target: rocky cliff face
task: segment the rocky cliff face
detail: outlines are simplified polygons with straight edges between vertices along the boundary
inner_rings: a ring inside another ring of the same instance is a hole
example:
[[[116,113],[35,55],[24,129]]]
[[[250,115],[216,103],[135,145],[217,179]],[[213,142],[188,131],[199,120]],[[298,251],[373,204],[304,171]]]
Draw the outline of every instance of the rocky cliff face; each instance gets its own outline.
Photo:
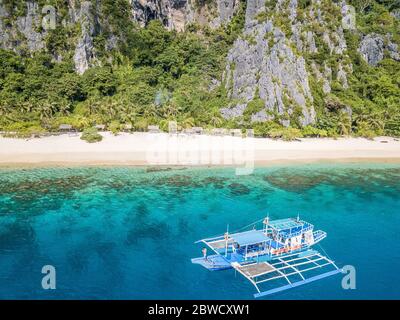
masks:
[[[96,63],[95,53],[93,41],[93,38],[96,33],[96,26],[97,22],[92,3],[86,1],[81,4],[80,8],[71,7],[70,14],[71,19],[70,23],[80,23],[81,29],[81,33],[78,38],[73,58],[75,65],[76,70],[79,74],[83,74],[88,68]]]
[[[397,61],[400,61],[400,55],[398,49],[398,45],[391,41],[391,35],[384,36],[372,33],[365,36],[360,44],[359,51],[362,56],[369,64],[373,66],[377,66],[379,62],[383,61],[385,49],[387,50],[391,58]]]
[[[161,21],[167,28],[180,31],[184,30],[185,26],[190,23],[197,23],[201,25],[208,25],[214,28],[224,24],[228,23],[235,13],[238,8],[239,0],[218,0],[214,1],[196,0],[131,0],[134,19],[139,22],[141,26],[146,25],[150,20],[157,19]]]
[[[343,26],[348,26],[351,18],[345,1],[333,1],[315,0],[309,1],[306,7],[300,7],[306,2],[295,0],[282,0],[272,1],[256,0],[247,2],[246,22],[243,36],[236,41],[227,58],[227,66],[224,77],[229,94],[237,102],[222,110],[223,116],[228,119],[242,116],[248,109],[249,102],[262,99],[263,107],[252,111],[251,119],[255,122],[270,120],[278,115],[282,124],[288,127],[294,119],[304,126],[315,122],[315,111],[313,103],[313,95],[310,89],[310,78],[315,79],[326,95],[330,94],[333,82],[345,89],[349,88],[348,80],[353,68],[349,58]],[[391,42],[391,35],[382,36],[374,34],[363,35],[359,51],[367,63],[375,67],[384,57],[386,49],[389,53],[390,57],[398,61],[399,55],[397,44]],[[319,53],[325,53],[325,62],[318,59]],[[343,111],[352,114],[348,107]]]
[[[283,1],[285,0],[269,1],[274,4],[266,8],[266,1],[248,1],[247,8],[245,29],[242,38],[237,40],[229,54],[226,72],[226,84],[231,97],[240,101],[237,105],[222,110],[224,116],[230,118],[242,115],[251,100],[260,99],[264,102],[264,108],[251,115],[253,121],[263,121],[268,120],[278,114],[283,125],[291,125],[289,120],[296,112],[301,125],[313,124],[315,120],[315,112],[313,104],[313,97],[310,89],[309,78],[316,77],[326,93],[330,93],[330,85],[332,78],[331,66],[312,63],[304,58],[325,49],[331,54],[341,55],[335,74],[343,86],[347,86],[347,74],[352,68],[345,62],[346,52],[346,44],[340,24],[331,28],[325,28],[327,15],[321,8],[321,1],[312,1],[312,5],[301,11],[297,0]],[[334,8],[340,15],[341,9],[339,4],[333,4]],[[320,38],[319,45],[316,44],[316,37]],[[288,17],[284,21],[281,17]],[[319,30],[317,35],[315,29]]]
[[[44,40],[43,42],[44,33],[38,31],[38,27],[40,27],[42,21],[40,9],[37,3],[32,1],[26,1],[26,14],[18,17],[14,20],[11,19],[13,12],[4,5],[4,3],[0,2],[0,46],[1,48],[13,50],[20,46],[24,45],[28,51],[37,51],[44,48]]]
[[[171,30],[183,31],[188,24],[195,23],[201,25],[206,25],[216,28],[229,22],[234,15],[238,8],[239,0],[218,0],[214,1],[194,0],[126,0],[130,7],[129,18],[143,27],[150,21],[155,19],[161,21],[165,27]],[[75,48],[73,58],[77,72],[82,74],[90,67],[98,64],[93,40],[96,35],[108,29],[108,17],[102,17],[100,6],[101,1],[89,1],[69,0],[65,2],[67,13],[63,15],[56,11],[56,28],[72,28],[76,26],[79,31],[71,40]],[[25,6],[17,7],[11,7],[0,1],[0,48],[18,51],[26,50],[33,52],[41,50],[46,47],[45,39],[49,32],[41,26],[48,13],[45,7],[39,7],[38,1],[28,0]],[[117,36],[111,34],[106,47],[116,47],[119,40]],[[54,57],[58,60],[63,57]]]
[[[344,0],[247,0],[245,16],[245,26],[242,34],[235,42],[226,59],[226,67],[222,79],[232,103],[221,110],[223,116],[228,119],[241,117],[246,113],[250,113],[251,120],[255,122],[264,121],[278,117],[280,122],[286,126],[295,121],[302,125],[313,124],[316,118],[315,99],[311,84],[312,81],[320,87],[325,95],[330,95],[333,85],[347,89],[353,68],[348,52],[348,45],[344,36],[343,21],[351,21],[351,16]],[[69,0],[64,3],[64,10],[56,12],[56,27],[67,31],[69,49],[63,52],[54,51],[54,60],[62,60],[64,55],[71,56],[77,73],[82,74],[91,67],[102,63],[95,42],[97,35],[106,39],[102,45],[105,52],[117,48],[123,37],[117,30],[109,25],[109,18],[102,10],[102,0],[91,1]],[[215,28],[228,24],[238,11],[242,0],[126,0],[128,18],[143,27],[152,20],[160,20],[167,29],[182,31],[191,23]],[[51,31],[44,27],[43,20],[50,13],[40,6],[38,1],[29,0],[24,4],[13,7],[14,2],[0,0],[0,48],[27,54],[48,49],[48,41]],[[363,34],[357,30],[353,31],[361,35],[358,51],[363,59],[372,66],[376,66],[387,56],[400,62],[399,49],[391,34]],[[397,8],[390,13],[398,20],[399,12]],[[249,110],[248,105],[255,100],[257,107]]]
[[[315,51],[316,49],[312,31],[306,35],[304,44],[300,38],[301,29],[295,22],[296,17],[297,1],[295,0],[290,2],[287,13],[277,2],[278,14],[289,14],[294,32],[291,40],[269,17],[265,22],[260,22],[256,19],[266,12],[265,1],[252,1],[247,3],[246,22],[243,37],[237,40],[229,54],[226,72],[226,85],[232,98],[241,101],[235,107],[222,110],[225,117],[241,116],[248,102],[254,99],[261,99],[264,103],[264,108],[251,115],[253,121],[263,121],[270,120],[276,112],[283,117],[281,122],[285,125],[289,125],[289,116],[296,111],[302,111],[301,122],[304,125],[314,122],[315,113],[312,104],[313,100],[309,85],[305,59],[301,55],[297,54],[292,46],[295,45],[301,50]]]
[[[7,8],[4,4],[0,3],[0,48],[12,50],[22,53],[27,50],[32,53],[41,50],[46,49],[46,38],[49,33],[50,27],[45,27],[46,19],[53,19],[50,14],[49,8],[43,7],[39,7],[38,3],[34,1],[26,1],[26,7],[20,8],[17,12],[17,8]],[[68,0],[68,12],[63,18],[55,11],[54,19],[56,28],[67,28],[73,26],[79,27],[81,31],[72,39],[74,50],[73,59],[75,63],[76,71],[81,74],[85,72],[88,68],[94,65],[96,60],[93,43],[93,38],[96,33],[96,25],[97,23],[96,10],[93,6],[92,2],[86,1],[79,2],[74,0]],[[61,60],[62,56],[54,55],[55,60]]]

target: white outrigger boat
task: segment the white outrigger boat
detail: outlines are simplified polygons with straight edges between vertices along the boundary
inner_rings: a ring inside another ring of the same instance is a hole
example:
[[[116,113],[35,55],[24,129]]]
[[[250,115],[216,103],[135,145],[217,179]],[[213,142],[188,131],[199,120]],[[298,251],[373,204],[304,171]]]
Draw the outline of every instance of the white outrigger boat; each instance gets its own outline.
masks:
[[[263,220],[263,226],[262,230],[253,229],[248,231],[233,233],[226,232],[224,235],[200,240],[195,243],[203,243],[212,250],[215,254],[208,256],[206,247],[202,249],[203,256],[190,260],[195,264],[199,264],[207,269],[212,271],[229,269],[233,268],[251,282],[257,290],[255,298],[272,294],[334,275],[342,271],[331,259],[315,250],[310,248],[325,238],[328,234],[322,230],[314,231],[314,225],[299,219],[283,219],[271,221],[268,217]],[[260,287],[269,285],[275,283],[273,287],[263,291]],[[255,226],[257,222],[250,224]]]

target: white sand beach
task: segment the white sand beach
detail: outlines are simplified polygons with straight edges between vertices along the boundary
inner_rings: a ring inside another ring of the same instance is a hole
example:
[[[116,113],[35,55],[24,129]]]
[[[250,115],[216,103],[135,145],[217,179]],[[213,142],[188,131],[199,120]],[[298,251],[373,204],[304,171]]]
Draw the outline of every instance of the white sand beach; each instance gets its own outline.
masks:
[[[224,137],[201,135],[194,136],[176,135],[171,135],[164,133],[122,133],[116,136],[109,133],[102,133],[104,138],[102,142],[91,144],[81,140],[79,136],[72,136],[67,134],[26,140],[22,139],[0,138],[0,166],[38,165],[180,165],[263,165],[282,163],[303,163],[323,161],[344,162],[372,161],[383,162],[400,162],[400,142],[398,138],[380,137],[370,140],[359,138],[346,138],[332,139],[306,138],[290,142],[261,138],[252,138]]]

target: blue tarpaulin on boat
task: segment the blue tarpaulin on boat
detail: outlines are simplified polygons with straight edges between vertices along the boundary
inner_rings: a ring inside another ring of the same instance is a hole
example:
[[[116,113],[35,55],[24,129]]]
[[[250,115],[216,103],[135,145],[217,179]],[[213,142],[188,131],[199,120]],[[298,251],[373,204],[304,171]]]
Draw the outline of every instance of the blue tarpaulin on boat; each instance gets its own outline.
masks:
[[[236,242],[241,246],[249,245],[263,242],[268,241],[271,239],[265,235],[263,231],[257,230],[253,230],[251,231],[245,232],[237,234],[231,235],[235,242]]]
[[[284,246],[283,244],[279,243],[274,240],[272,240],[270,244],[273,249],[277,249],[285,247]]]
[[[301,223],[289,218],[290,219],[282,219],[271,221],[269,224],[269,226],[277,230],[286,230],[298,227],[300,227],[304,224],[302,223]]]

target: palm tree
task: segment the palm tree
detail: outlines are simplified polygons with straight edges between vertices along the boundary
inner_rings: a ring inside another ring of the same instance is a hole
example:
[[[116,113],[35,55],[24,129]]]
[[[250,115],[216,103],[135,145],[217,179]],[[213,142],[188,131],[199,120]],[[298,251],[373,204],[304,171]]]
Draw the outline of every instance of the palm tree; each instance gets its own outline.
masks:
[[[183,119],[181,123],[181,126],[184,128],[190,128],[195,126],[195,121],[192,116],[191,118],[190,116],[188,117]]]
[[[342,111],[343,112],[339,112],[337,124],[339,133],[341,135],[348,135],[351,131],[351,122],[348,114]]]
[[[143,115],[144,117],[149,119],[150,118],[156,118],[158,115],[158,113],[154,105],[153,105],[146,107],[144,110]]]
[[[58,112],[63,115],[67,115],[70,114],[71,109],[72,105],[69,103],[64,103],[64,102],[60,104],[58,108]]]
[[[21,113],[31,113],[34,108],[34,104],[32,102],[28,101],[24,101],[18,105],[18,108]]]
[[[105,116],[106,118],[111,120],[115,120],[118,113],[119,104],[111,99],[112,98],[103,99],[103,100],[95,103],[99,106],[95,109],[96,113],[97,114],[101,114]]]
[[[211,125],[216,128],[222,125],[223,121],[219,116],[215,116],[215,115],[211,117],[210,123]]]
[[[9,111],[9,107],[8,105],[4,103],[0,103],[0,116],[3,116],[7,114],[8,112],[9,114],[10,109]]]
[[[57,108],[56,104],[54,103],[50,103],[46,101],[39,106],[39,116],[41,120],[45,118],[51,118],[52,115],[56,112]]]
[[[161,112],[163,116],[163,117],[168,118],[176,118],[176,117],[178,113],[178,109],[174,106],[176,105],[170,104],[166,104],[162,107]]]
[[[91,98],[87,100],[87,104],[89,113],[89,115],[92,115],[98,113],[102,108],[102,104],[98,101],[92,98]]]
[[[383,130],[385,125],[384,119],[386,116],[384,111],[382,112],[376,111],[369,114],[362,114],[355,116],[354,120],[356,124],[363,123],[367,124],[370,128],[379,130]]]
[[[80,115],[79,115],[75,117],[74,122],[74,127],[81,129],[89,127],[90,123],[88,118]]]
[[[384,121],[378,117],[373,116],[368,119],[368,123],[371,127],[379,130],[383,130],[384,128]]]
[[[122,123],[134,123],[137,116],[137,115],[136,111],[132,110],[123,110],[119,113],[119,117]]]

